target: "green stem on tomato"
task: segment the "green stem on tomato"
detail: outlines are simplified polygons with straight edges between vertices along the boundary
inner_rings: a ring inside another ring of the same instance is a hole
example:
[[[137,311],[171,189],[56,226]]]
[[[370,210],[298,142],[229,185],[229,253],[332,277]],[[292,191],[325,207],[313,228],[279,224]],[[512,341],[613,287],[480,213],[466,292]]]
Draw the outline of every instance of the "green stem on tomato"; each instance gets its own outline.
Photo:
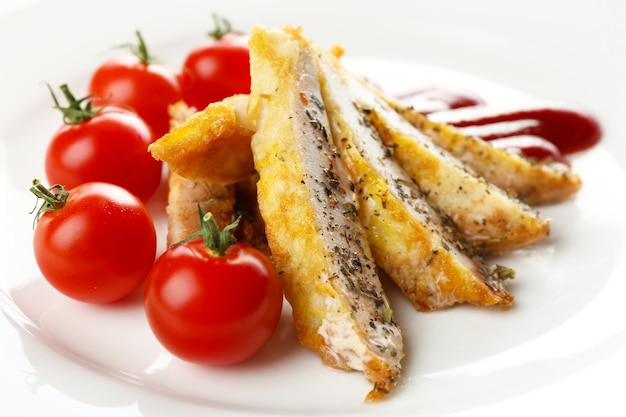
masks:
[[[59,102],[50,85],[46,84],[49,90],[55,104],[54,108],[62,112],[63,118],[63,122],[66,124],[79,124],[92,118],[102,111],[103,107],[94,109],[91,102],[87,100],[91,97],[88,96],[78,99],[71,93],[67,84],[61,84],[59,88],[64,95],[68,103],[67,107],[62,107]],[[86,102],[85,106],[83,108],[83,102]]]
[[[122,44],[117,47],[120,48],[124,48],[130,50],[130,52],[138,58],[142,64],[147,65],[157,62],[159,60],[155,57],[150,55],[148,49],[144,40],[139,30],[135,30],[135,34],[137,38],[137,44],[129,43]]]
[[[211,13],[213,18],[215,27],[213,31],[209,32],[209,36],[216,40],[219,40],[227,34],[230,33],[238,34],[242,34],[244,32],[238,31],[233,29],[230,21],[223,17],[222,17],[215,13]]]
[[[198,237],[202,237],[205,245],[210,252],[215,256],[222,257],[231,245],[237,243],[237,239],[230,233],[239,226],[241,215],[221,230],[213,214],[209,211],[204,211],[200,203],[198,203],[198,210],[201,229],[179,242],[173,244],[172,246],[187,242]]]
[[[36,208],[30,213],[37,212],[34,222],[36,224],[43,214],[47,212],[60,210],[65,206],[69,193],[62,185],[56,184],[49,188],[45,187],[38,179],[34,179],[30,190],[37,198],[37,204],[41,199],[43,202],[39,208]]]
[[[239,224],[241,217],[239,217],[220,231],[216,220],[214,216],[211,212],[207,212],[202,217],[202,235],[206,247],[215,251],[218,256],[223,256],[225,253],[227,248],[237,242],[237,240],[231,233]]]
[[[146,64],[146,65],[154,62],[155,58],[151,56],[148,51],[147,47],[141,34],[139,30],[135,32],[138,39],[138,44],[136,48],[131,48],[134,54],[140,59],[142,63]]]

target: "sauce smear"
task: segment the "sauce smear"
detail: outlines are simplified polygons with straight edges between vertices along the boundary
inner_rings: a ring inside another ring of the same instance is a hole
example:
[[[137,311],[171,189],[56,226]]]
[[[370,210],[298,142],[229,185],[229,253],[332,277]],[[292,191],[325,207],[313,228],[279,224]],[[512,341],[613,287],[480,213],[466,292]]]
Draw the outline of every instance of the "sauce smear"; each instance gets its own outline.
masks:
[[[486,140],[519,135],[532,135],[541,137],[552,143],[564,154],[569,154],[591,148],[599,142],[602,135],[600,126],[596,119],[589,113],[577,107],[563,103],[534,101],[520,105],[504,108],[485,106],[472,106],[461,109],[436,112],[429,116],[433,121],[445,123],[461,128],[480,126],[482,130],[479,136]],[[518,128],[511,130],[508,122],[516,122]],[[510,129],[502,129],[503,125]]]
[[[588,149],[596,145],[602,137],[602,130],[596,118],[583,108],[562,102],[537,100],[506,107],[499,107],[488,105],[480,97],[437,87],[431,87],[400,95],[396,98],[417,111],[428,115],[432,121],[453,125],[466,134],[476,136],[488,141],[494,141],[494,146],[516,149],[526,156],[540,160],[548,157],[565,163],[564,155],[570,154]]]

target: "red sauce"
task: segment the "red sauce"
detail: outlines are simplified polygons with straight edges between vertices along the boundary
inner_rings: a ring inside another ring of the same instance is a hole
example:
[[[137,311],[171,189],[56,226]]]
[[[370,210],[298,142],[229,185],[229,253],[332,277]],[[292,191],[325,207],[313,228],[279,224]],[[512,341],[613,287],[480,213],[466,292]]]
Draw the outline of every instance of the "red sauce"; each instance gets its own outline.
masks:
[[[503,108],[484,106],[474,106],[461,109],[438,112],[429,116],[435,121],[451,124],[458,127],[481,126],[484,130],[480,136],[486,140],[517,135],[533,135],[541,137],[552,143],[564,154],[569,154],[591,148],[598,143],[602,135],[600,125],[592,115],[580,108],[564,103],[534,101],[525,104]],[[500,129],[503,122],[518,122],[519,128],[512,131],[507,131]],[[490,124],[491,128],[484,128]]]
[[[508,143],[528,156],[539,158],[543,155],[552,157],[557,160],[565,161],[564,155],[586,150],[597,144],[602,136],[602,130],[598,121],[587,111],[579,107],[566,103],[550,101],[531,101],[508,107],[496,107],[485,104],[483,100],[472,95],[466,95],[435,87],[398,96],[403,103],[410,105],[417,111],[425,113],[434,121],[453,125],[468,134],[477,136],[489,141],[506,138],[513,138],[508,141],[501,141],[493,145],[504,146]],[[529,140],[529,136],[540,140]],[[540,142],[550,142],[553,146]]]
[[[470,93],[455,91],[448,89],[434,86],[414,91],[399,96],[396,98],[409,105],[421,113],[428,114],[439,111],[462,108],[479,105],[484,105],[485,103],[481,98]]]
[[[531,135],[520,135],[514,136],[493,139],[489,142],[495,147],[506,149],[513,151],[517,151],[528,157],[539,161],[549,159],[569,165],[569,161],[565,157],[561,151],[552,143],[540,137]]]

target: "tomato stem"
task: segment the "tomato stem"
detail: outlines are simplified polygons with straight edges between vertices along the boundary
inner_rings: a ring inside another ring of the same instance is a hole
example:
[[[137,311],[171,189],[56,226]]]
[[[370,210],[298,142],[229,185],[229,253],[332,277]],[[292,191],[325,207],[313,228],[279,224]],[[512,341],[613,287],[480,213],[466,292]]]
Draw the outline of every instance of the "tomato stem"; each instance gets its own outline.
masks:
[[[173,246],[187,242],[198,237],[202,237],[205,245],[215,256],[223,256],[228,248],[238,242],[231,232],[238,227],[241,219],[241,215],[221,230],[212,212],[203,210],[201,204],[198,202],[198,210],[200,221],[201,229],[181,241],[174,244]]]
[[[207,212],[202,217],[201,226],[202,224],[202,235],[206,247],[210,249],[215,250],[219,256],[223,256],[225,253],[227,248],[237,242],[236,238],[232,236],[231,231],[238,227],[241,217],[239,217],[220,231],[216,220],[212,212]]]
[[[68,107],[62,107],[49,84],[45,84],[49,90],[55,105],[52,107],[62,112],[63,118],[63,123],[72,125],[81,123],[92,118],[102,111],[103,107],[94,109],[91,102],[87,100],[92,96],[87,96],[80,99],[76,99],[69,89],[68,84],[61,84],[59,88],[64,95],[68,103]],[[82,103],[86,101],[86,105],[82,107]]]
[[[230,33],[239,34],[243,34],[243,32],[233,29],[230,21],[223,17],[218,15],[217,13],[212,13],[213,18],[215,27],[213,31],[209,32],[209,36],[215,39],[215,40],[219,40],[227,34]]]
[[[66,204],[69,193],[62,185],[56,184],[49,188],[46,188],[38,179],[34,179],[30,190],[37,198],[37,204],[40,200],[44,200],[38,210],[36,207],[31,213],[37,211],[34,222],[36,224],[44,213],[52,211],[56,211],[62,209]]]
[[[150,56],[148,52],[148,50],[144,40],[140,32],[138,30],[135,32],[138,39],[138,45],[136,50],[136,54],[144,64],[146,64],[150,63],[152,58]]]
[[[139,30],[136,30],[135,32],[137,39],[137,44],[128,43],[117,46],[120,48],[125,48],[131,51],[131,53],[137,57],[144,65],[148,65],[157,61],[156,57],[150,55],[148,49],[144,40]]]

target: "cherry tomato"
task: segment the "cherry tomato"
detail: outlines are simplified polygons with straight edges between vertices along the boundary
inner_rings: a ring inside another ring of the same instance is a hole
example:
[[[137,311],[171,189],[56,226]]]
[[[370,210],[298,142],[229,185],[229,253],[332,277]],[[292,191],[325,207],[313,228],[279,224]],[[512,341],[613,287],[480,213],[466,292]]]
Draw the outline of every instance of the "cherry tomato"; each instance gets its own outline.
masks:
[[[93,74],[89,84],[89,91],[93,96],[110,103],[120,104],[132,108],[152,129],[157,139],[169,131],[169,121],[168,106],[182,99],[180,84],[176,72],[158,63],[149,55],[140,33],[136,32],[139,42],[139,47],[132,49],[133,53],[120,54],[106,61],[97,68]]]
[[[154,159],[147,150],[154,137],[151,130],[142,119],[132,112],[113,106],[95,110],[89,104],[84,108],[80,108],[83,100],[75,100],[66,85],[62,85],[61,89],[70,103],[68,108],[57,107],[66,115],[64,124],[54,134],[46,152],[45,169],[48,181],[54,184],[61,184],[67,188],[73,188],[85,182],[99,181],[113,183],[123,187],[145,201],[152,195],[161,181],[162,163]]]
[[[199,364],[222,366],[240,362],[250,357],[264,346],[276,329],[281,315],[283,300],[282,287],[275,269],[266,256],[256,249],[244,243],[237,242],[218,252],[207,246],[205,239],[196,238],[170,247],[158,258],[149,274],[146,284],[144,297],[146,314],[150,325],[156,337],[166,349],[181,359]]]
[[[235,94],[246,94],[250,93],[251,78],[250,74],[249,51],[247,44],[247,37],[231,30],[229,22],[214,16],[217,29],[211,33],[212,39],[208,40],[190,51],[184,60],[182,71],[179,78],[182,90],[182,97],[187,104],[201,110],[211,103],[218,101]]]
[[[34,255],[41,272],[47,281],[60,292],[71,298],[87,303],[108,303],[126,297],[143,283],[154,261],[156,252],[156,234],[152,218],[142,201],[121,187],[107,183],[94,182],[82,184],[68,191],[58,185],[48,189],[36,180],[30,190],[44,200],[37,218],[34,234]]]

